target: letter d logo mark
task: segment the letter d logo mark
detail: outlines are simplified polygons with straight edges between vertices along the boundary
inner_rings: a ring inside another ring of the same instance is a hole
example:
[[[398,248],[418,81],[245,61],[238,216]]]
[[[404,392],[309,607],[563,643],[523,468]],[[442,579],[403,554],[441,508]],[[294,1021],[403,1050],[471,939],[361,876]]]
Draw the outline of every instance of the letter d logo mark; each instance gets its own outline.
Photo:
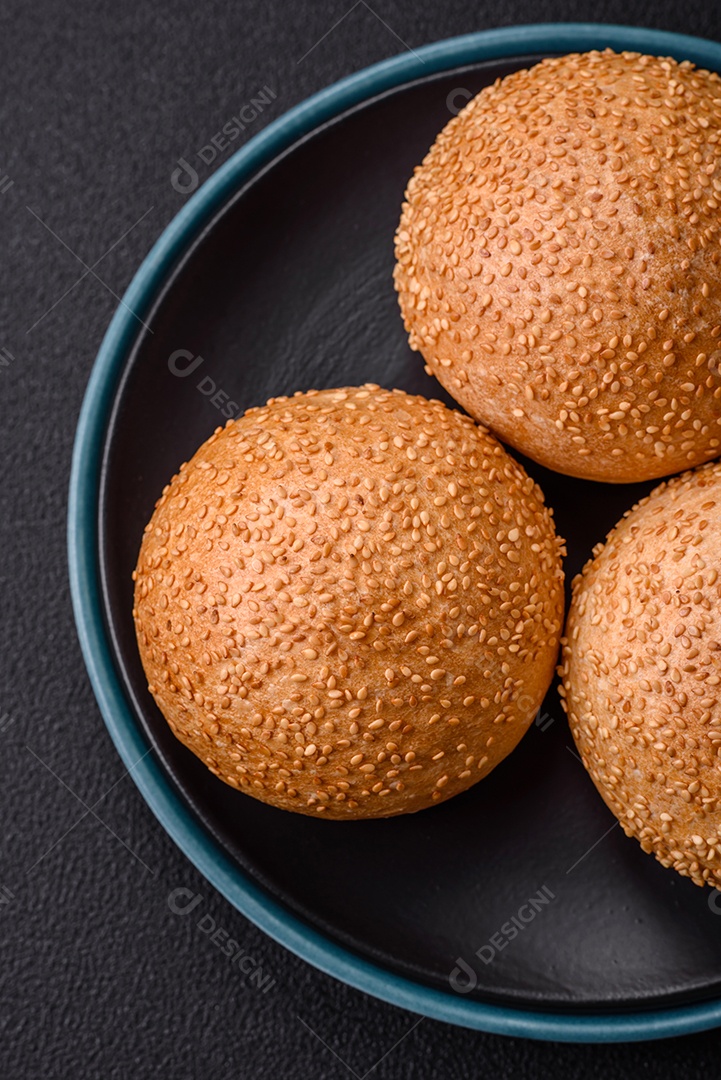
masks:
[[[168,359],[168,367],[171,373],[180,378],[185,378],[194,372],[203,362],[204,358],[200,355],[194,356],[193,353],[187,350],[180,349],[172,353]],[[187,364],[180,365],[178,361],[188,361]]]
[[[200,894],[193,893],[190,889],[181,887],[173,890],[169,895],[167,900],[168,906],[173,913],[177,915],[187,915],[192,911],[202,902],[203,898]]]
[[[199,184],[199,179],[197,171],[188,163],[186,159],[182,158],[178,160],[178,165],[173,171],[170,178],[172,187],[179,193],[184,195],[189,194],[195,191]]]

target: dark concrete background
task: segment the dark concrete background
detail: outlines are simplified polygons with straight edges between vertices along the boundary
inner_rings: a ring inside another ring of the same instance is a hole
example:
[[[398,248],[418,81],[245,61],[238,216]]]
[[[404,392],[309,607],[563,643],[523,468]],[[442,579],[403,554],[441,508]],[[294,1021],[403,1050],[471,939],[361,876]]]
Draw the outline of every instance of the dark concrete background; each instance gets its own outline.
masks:
[[[269,85],[278,96],[232,147],[315,90],[376,60],[437,39],[497,25],[566,18],[643,24],[721,39],[719,5],[649,0],[437,2],[433,0],[281,4],[280,0],[193,3],[183,0],[123,4],[6,0],[0,9],[0,434],[3,468],[0,489],[0,573],[3,610],[0,626],[0,802],[3,826],[0,848],[0,1075],[4,1078],[267,1078],[539,1078],[692,1077],[718,1074],[721,1034],[712,1033],[655,1044],[597,1047],[538,1044],[469,1032],[407,1014],[339,985],[277,946],[216,895],[163,832],[123,770],[95,705],[74,633],[66,575],[65,504],[74,426],[93,359],[118,299],[153,240],[185,201],[169,181],[179,158],[190,156],[259,89]],[[198,909],[229,933],[276,981],[266,993],[246,984],[243,973],[190,921],[172,913],[167,898],[178,887],[202,896]]]

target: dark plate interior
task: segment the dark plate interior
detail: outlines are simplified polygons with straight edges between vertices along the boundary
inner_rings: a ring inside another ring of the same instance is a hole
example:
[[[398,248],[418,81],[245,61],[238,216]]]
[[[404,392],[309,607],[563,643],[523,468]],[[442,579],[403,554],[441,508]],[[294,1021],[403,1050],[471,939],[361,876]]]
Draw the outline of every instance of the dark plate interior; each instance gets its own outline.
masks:
[[[490,778],[450,803],[411,817],[366,823],[328,823],[271,809],[221,784],[172,737],[146,689],[133,633],[131,575],[144,525],[166,480],[228,414],[291,391],[372,381],[449,400],[407,346],[392,286],[393,238],[405,182],[450,114],[448,106],[522,63],[503,61],[437,75],[374,99],[325,126],[284,154],[225,206],[174,275],[128,361],[106,442],[101,498],[101,564],[107,618],[118,666],[138,715],[164,766],[197,815],[243,869],[287,908],[335,941],[395,972],[445,990],[459,956],[474,968],[478,982],[471,994],[488,1001],[538,1008],[619,1009],[693,1000],[721,993],[721,917],[708,904],[709,894],[661,867],[621,833],[577,759],[555,688],[548,695],[543,719]],[[525,463],[545,491],[569,548],[569,581],[613,524],[651,485],[607,486],[572,480]],[[179,377],[169,370],[169,358],[182,349],[176,368],[202,357],[190,375]],[[529,920],[528,900],[545,888],[554,897]],[[473,955],[506,925],[497,954]]]

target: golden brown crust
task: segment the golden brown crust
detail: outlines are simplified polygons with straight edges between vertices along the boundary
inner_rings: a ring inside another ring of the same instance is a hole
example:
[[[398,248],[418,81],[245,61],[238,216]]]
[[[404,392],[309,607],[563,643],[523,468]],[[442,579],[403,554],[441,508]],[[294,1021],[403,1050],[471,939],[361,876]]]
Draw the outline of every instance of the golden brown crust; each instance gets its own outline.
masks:
[[[628,512],[573,583],[573,598],[564,639],[562,675],[566,711],[582,760],[603,797],[629,836],[635,836],[646,851],[698,884],[721,884],[721,577],[721,464],[715,463],[666,482]]]
[[[721,452],[721,276],[719,240],[721,224],[721,78],[687,63],[607,50],[546,60],[531,69],[514,73],[485,89],[448,123],[409,183],[396,238],[396,287],[411,346],[422,353],[430,370],[461,405],[520,451],[564,474],[614,482],[655,478],[700,464]]]
[[[561,546],[539,489],[490,434],[440,403],[368,386],[278,398],[214,433],[165,489],[145,532],[135,577],[135,620],[140,651],[151,691],[175,734],[227,783],[276,806],[336,818],[389,816],[419,809],[448,798],[481,779],[515,746],[529,725],[552,678],[563,617]]]

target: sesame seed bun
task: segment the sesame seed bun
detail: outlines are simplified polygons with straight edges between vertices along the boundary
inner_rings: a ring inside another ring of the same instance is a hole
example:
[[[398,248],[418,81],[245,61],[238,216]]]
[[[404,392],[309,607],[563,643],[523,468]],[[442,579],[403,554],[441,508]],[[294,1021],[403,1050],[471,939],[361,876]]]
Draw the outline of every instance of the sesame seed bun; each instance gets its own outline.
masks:
[[[607,50],[546,60],[488,86],[446,125],[408,185],[397,235],[395,282],[411,347],[421,352],[429,369],[464,408],[524,454],[561,473],[614,483],[660,477],[710,460],[721,452],[721,80],[718,75],[673,60]]]
[[[698,884],[721,885],[721,577],[721,464],[715,463],[668,481],[628,512],[573,583],[573,598],[564,639],[563,692],[570,725],[583,761],[599,791],[629,836],[633,836],[666,867],[672,867]]]
[[[468,418],[436,402],[370,385],[278,398],[217,430],[167,486],[146,529],[134,578],[136,634],[151,693],[177,737],[226,783],[275,806],[328,818],[373,818],[415,811],[451,797],[487,775],[516,745],[532,721],[552,678],[563,618],[561,547],[540,490],[496,440]]]

